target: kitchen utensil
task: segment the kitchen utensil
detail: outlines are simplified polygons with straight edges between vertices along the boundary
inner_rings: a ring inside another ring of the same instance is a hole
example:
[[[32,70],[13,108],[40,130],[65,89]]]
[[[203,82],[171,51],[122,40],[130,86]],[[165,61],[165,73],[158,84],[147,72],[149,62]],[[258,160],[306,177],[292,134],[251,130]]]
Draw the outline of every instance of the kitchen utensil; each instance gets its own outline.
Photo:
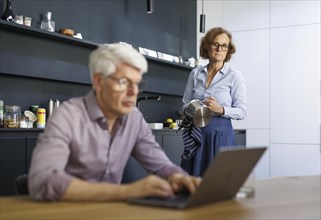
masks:
[[[203,127],[207,125],[210,121],[212,116],[212,113],[209,107],[208,107],[201,101],[197,99],[193,99],[195,100],[191,100],[187,105],[184,111],[185,118],[189,121],[194,125],[198,127]]]

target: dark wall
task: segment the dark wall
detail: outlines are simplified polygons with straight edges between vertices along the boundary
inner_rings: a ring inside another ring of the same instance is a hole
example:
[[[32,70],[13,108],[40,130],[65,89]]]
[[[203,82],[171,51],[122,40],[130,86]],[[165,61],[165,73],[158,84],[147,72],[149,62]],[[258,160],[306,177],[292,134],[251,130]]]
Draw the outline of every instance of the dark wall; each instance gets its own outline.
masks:
[[[70,28],[81,33],[85,39],[100,43],[107,43],[123,41],[131,44],[136,48],[139,46],[174,55],[182,55],[185,59],[192,56],[195,57],[196,49],[196,0],[154,0],[154,13],[150,14],[146,14],[146,0],[37,0],[13,0],[13,10],[15,14],[32,17],[32,26],[39,27],[43,15],[48,11],[52,11],[52,19],[56,24],[56,30],[63,28]],[[7,0],[0,0],[0,12],[4,11]]]
[[[155,9],[153,14],[146,14],[146,0],[113,0],[97,1],[93,0],[81,1],[73,0],[65,1],[51,0],[45,1],[13,0],[13,9],[15,14],[33,17],[32,26],[37,29],[41,15],[48,11],[53,12],[53,19],[56,23],[56,30],[60,28],[72,28],[77,32],[81,32],[85,40],[100,43],[107,43],[123,41],[132,44],[135,48],[139,46],[175,55],[181,55],[185,58],[194,56],[196,36],[195,28],[196,16],[196,0],[183,1],[177,0],[155,0]],[[12,104],[21,105],[22,110],[27,109],[30,105],[35,104],[45,107],[49,98],[63,101],[75,96],[85,95],[91,88],[87,64],[88,56],[93,47],[86,47],[65,43],[50,39],[0,28],[0,98],[4,100],[6,104]],[[148,122],[160,122],[168,117],[178,118],[175,112],[181,104],[181,98],[190,68],[169,64],[148,58],[149,68],[148,74],[144,75],[144,79],[148,82],[148,91],[140,96],[151,95],[161,95],[162,99],[158,101],[143,101],[140,108]],[[4,11],[5,1],[0,0],[0,11]]]
[[[90,85],[77,84],[66,82],[41,79],[28,77],[19,77],[11,75],[0,75],[0,84],[1,92],[0,90],[1,98],[5,101],[5,105],[20,105],[22,110],[26,110],[32,105],[38,105],[41,107],[47,108],[47,101],[50,99],[64,101],[72,97],[81,96],[85,95],[90,91],[91,87]]]

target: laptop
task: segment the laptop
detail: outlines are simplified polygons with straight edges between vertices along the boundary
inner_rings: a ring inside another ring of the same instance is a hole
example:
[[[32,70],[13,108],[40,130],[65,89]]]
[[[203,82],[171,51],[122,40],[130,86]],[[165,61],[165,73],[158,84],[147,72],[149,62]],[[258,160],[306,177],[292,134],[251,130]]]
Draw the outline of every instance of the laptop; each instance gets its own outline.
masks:
[[[130,203],[145,205],[157,206],[182,209],[196,206],[206,204],[217,202],[234,198],[236,194],[247,178],[263,154],[267,147],[257,147],[259,148],[238,149],[224,150],[217,154],[215,158],[204,173],[202,182],[198,187],[196,191],[193,195],[189,195],[187,192],[178,194],[170,198],[154,197],[149,197],[130,199],[127,201]]]

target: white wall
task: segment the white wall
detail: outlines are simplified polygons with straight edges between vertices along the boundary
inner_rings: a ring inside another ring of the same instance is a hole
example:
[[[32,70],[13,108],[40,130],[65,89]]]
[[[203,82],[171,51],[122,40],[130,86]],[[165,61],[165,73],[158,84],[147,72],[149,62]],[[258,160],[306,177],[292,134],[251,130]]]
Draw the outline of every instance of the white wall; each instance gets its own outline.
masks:
[[[262,146],[268,146],[268,150],[256,168],[257,177],[262,178],[274,176],[321,174],[321,146],[320,142],[321,134],[321,88],[320,51],[320,35],[321,19],[320,12],[321,0],[283,0],[234,0],[204,0],[204,14],[206,14],[206,31],[213,27],[220,26],[232,32],[237,50],[230,63],[235,68],[242,72],[246,80],[248,100],[248,112],[245,120],[232,122],[235,128],[247,129],[247,147]],[[199,32],[199,16],[202,10],[202,0],[197,0],[197,48],[199,48],[201,38],[205,35]]]

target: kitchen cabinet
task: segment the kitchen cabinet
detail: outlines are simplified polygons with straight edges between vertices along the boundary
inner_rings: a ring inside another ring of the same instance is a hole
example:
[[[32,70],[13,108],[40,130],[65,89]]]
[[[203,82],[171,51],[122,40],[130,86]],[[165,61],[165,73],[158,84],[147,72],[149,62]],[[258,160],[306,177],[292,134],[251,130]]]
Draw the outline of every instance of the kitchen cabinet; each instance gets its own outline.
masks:
[[[269,71],[269,30],[259,30],[254,32],[239,32],[233,33],[233,37],[236,45],[237,45],[237,51],[234,55],[230,65],[236,69],[240,70],[245,79],[245,83],[247,92],[247,110],[246,117],[242,120],[232,120],[233,126],[236,129],[248,128],[253,129],[268,129],[270,125],[270,111],[271,107],[270,102],[270,91],[269,84],[270,80]],[[254,55],[249,59],[253,62],[250,66],[245,62],[243,58],[250,55]],[[250,44],[248,44],[248,39],[252,39]],[[260,71],[256,70],[260,69]]]
[[[295,144],[297,145],[287,144],[272,144],[270,148],[271,156],[271,177],[282,176],[293,176],[316,175],[320,175],[321,171],[321,150],[320,145],[316,145],[308,144],[303,145]]]
[[[130,157],[125,168],[123,176],[122,183],[129,183],[135,181],[144,177],[149,174],[147,172],[141,165],[134,157],[130,156]],[[162,147],[162,135],[158,134],[154,134],[155,135],[155,139]]]
[[[26,160],[25,155],[25,138],[17,136],[15,137],[10,137],[4,138],[0,137],[0,195],[10,195],[15,194],[14,180],[17,176],[25,173],[25,164]]]
[[[11,195],[15,194],[14,181],[17,176],[27,173],[30,165],[31,155],[33,149],[35,145],[40,129],[22,129],[10,129],[0,128],[0,195]]]
[[[246,148],[267,147],[266,151],[258,162],[254,169],[253,173],[255,174],[255,178],[258,179],[265,179],[270,177],[270,156],[271,152],[270,143],[270,130],[268,129],[247,129],[246,132]]]
[[[14,181],[17,176],[28,173],[30,165],[32,152],[36,145],[38,136],[44,129],[12,129],[0,128],[0,195],[15,195]],[[167,129],[160,130],[154,130],[155,139],[164,150],[166,154],[174,164],[180,165],[180,159],[184,146],[182,138],[182,131],[176,132],[175,130]],[[142,166],[132,157],[130,157],[125,169],[122,182],[127,183],[143,178],[148,174]],[[245,130],[235,131],[237,141],[238,141],[237,145],[245,146]]]
[[[271,30],[271,101],[271,143],[276,145],[280,144],[307,145],[320,145],[320,126],[321,122],[320,105],[320,93],[321,89],[320,84],[320,25],[316,25],[295,26],[288,28],[281,29],[277,28]],[[304,109],[308,109],[308,113],[304,113],[300,112],[300,106],[304,106]],[[309,42],[312,47],[307,48],[306,44],[301,42]],[[308,77],[302,77],[303,73],[308,74]],[[305,56],[296,56],[300,54]],[[281,60],[285,57],[288,59]]]
[[[184,149],[184,145],[181,132],[177,134],[171,135],[164,135],[163,138],[163,150],[164,150],[166,154],[173,163],[179,166],[180,166],[181,158],[182,153]]]
[[[26,137],[26,173],[30,172],[29,171],[30,166],[31,162],[32,154],[33,150],[36,146],[36,144],[38,137]]]

